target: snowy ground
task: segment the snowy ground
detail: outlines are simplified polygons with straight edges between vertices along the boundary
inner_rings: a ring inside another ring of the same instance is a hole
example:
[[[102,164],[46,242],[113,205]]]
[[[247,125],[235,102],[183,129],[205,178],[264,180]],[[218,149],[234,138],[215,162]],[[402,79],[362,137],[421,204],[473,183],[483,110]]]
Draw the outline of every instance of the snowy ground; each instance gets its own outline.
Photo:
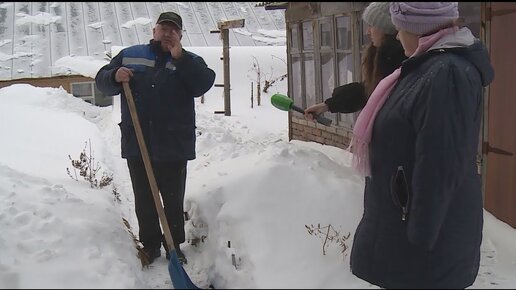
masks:
[[[349,153],[337,148],[314,143],[288,140],[287,113],[272,107],[270,97],[274,92],[286,93],[286,80],[262,96],[261,106],[251,106],[250,97],[250,83],[256,75],[252,70],[254,56],[260,61],[263,71],[277,75],[286,72],[284,47],[246,49],[232,48],[232,116],[213,113],[224,108],[221,88],[214,88],[206,94],[204,104],[197,100],[197,159],[189,163],[185,206],[191,217],[186,226],[188,238],[206,237],[199,245],[184,244],[183,249],[190,262],[183,267],[198,287],[205,288],[210,284],[219,288],[378,288],[353,276],[349,268],[349,254],[354,232],[362,212],[363,180],[352,172],[349,166]],[[126,218],[135,234],[137,229],[131,185],[125,161],[120,158],[119,105],[117,97],[113,107],[94,107],[68,94],[63,89],[37,88],[27,85],[14,85],[0,90],[0,196],[0,288],[172,288],[164,254],[148,268],[142,268],[131,236],[121,220]],[[516,230],[486,212],[480,272],[472,288],[516,288]],[[84,179],[72,180],[65,170],[71,167],[68,155],[76,159],[89,139],[95,158],[106,172],[112,172],[120,201],[116,201],[112,188],[94,189]],[[323,237],[309,234],[306,225],[334,226],[340,239],[350,233],[345,249],[336,243],[328,243],[323,255]],[[219,48],[197,50],[218,73],[217,84],[222,78]]]

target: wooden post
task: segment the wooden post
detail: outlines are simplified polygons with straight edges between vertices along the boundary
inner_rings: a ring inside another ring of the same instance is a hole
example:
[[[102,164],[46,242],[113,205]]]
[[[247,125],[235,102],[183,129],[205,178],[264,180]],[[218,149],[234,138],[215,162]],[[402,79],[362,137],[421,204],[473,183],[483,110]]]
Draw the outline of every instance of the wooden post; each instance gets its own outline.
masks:
[[[231,116],[230,95],[230,68],[229,45],[229,29],[225,28],[226,29],[221,29],[221,35],[223,43],[223,64],[224,86],[224,110],[226,116]]]
[[[219,21],[217,24],[219,31],[213,31],[213,33],[220,33],[223,44],[223,65],[224,87],[224,112],[226,116],[231,116],[230,95],[230,68],[229,45],[229,29],[234,28],[240,28],[244,27],[245,19],[235,19],[237,20]]]
[[[257,105],[260,106],[261,104],[261,91],[260,80],[261,76],[260,75],[260,71],[258,71],[258,75],[257,90]]]
[[[253,108],[253,93],[254,91],[253,82],[251,82],[251,108]]]

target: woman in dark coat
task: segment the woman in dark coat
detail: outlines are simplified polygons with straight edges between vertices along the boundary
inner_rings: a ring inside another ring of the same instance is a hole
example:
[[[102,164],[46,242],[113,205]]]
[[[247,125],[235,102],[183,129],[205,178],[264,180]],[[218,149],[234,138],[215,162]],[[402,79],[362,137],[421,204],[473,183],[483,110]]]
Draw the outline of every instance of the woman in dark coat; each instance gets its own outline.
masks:
[[[396,70],[379,83],[361,112],[355,125],[351,148],[353,155],[353,167],[366,178],[363,216],[355,233],[351,255],[351,268],[354,275],[383,288],[464,288],[473,284],[478,274],[483,223],[483,207],[480,178],[476,162],[482,112],[483,87],[491,82],[494,74],[484,45],[472,35],[468,28],[460,28],[456,24],[459,15],[457,2],[392,2],[390,10],[393,23],[399,31],[397,36],[409,58]]]
[[[401,43],[396,38],[397,31],[391,21],[389,10],[389,2],[371,2],[365,9],[361,17],[368,26],[367,33],[371,39],[371,43],[368,45],[362,61],[362,82],[355,82],[340,86],[334,89],[332,96],[321,103],[308,107],[305,111],[305,117],[310,120],[313,120],[313,115],[318,115],[327,111],[334,113],[350,113],[360,111],[365,105],[368,98],[380,80],[390,74],[401,65],[401,62],[406,59]]]

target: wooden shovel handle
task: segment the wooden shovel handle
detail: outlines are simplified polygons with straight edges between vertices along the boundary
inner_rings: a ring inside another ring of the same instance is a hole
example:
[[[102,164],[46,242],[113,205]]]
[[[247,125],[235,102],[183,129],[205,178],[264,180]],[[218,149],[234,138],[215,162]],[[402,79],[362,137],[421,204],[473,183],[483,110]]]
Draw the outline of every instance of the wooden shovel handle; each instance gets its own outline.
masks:
[[[126,99],[127,100],[132,120],[142,156],[147,175],[153,196],[155,204],[162,226],[166,242],[168,247],[167,252],[169,252],[175,247],[166,216],[164,211],[155,177],[147,148],[140,124],[134,100],[128,81],[122,83]]]

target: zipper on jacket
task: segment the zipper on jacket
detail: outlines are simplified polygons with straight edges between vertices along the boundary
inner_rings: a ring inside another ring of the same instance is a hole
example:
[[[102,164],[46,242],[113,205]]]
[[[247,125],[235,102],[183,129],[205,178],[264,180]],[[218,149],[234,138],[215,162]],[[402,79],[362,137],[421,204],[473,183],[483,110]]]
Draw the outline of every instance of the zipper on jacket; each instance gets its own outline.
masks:
[[[407,181],[403,167],[404,166],[398,166],[398,171],[402,171],[401,172],[403,179],[403,183],[405,186],[405,191],[407,195],[407,199],[405,205],[402,205],[402,221],[405,221],[408,213],[409,194],[408,182]]]
[[[393,177],[393,179],[391,182],[391,193],[394,203],[402,209],[401,220],[406,222],[408,214],[409,197],[410,198],[408,182],[405,174],[403,166],[398,166],[396,173]]]

